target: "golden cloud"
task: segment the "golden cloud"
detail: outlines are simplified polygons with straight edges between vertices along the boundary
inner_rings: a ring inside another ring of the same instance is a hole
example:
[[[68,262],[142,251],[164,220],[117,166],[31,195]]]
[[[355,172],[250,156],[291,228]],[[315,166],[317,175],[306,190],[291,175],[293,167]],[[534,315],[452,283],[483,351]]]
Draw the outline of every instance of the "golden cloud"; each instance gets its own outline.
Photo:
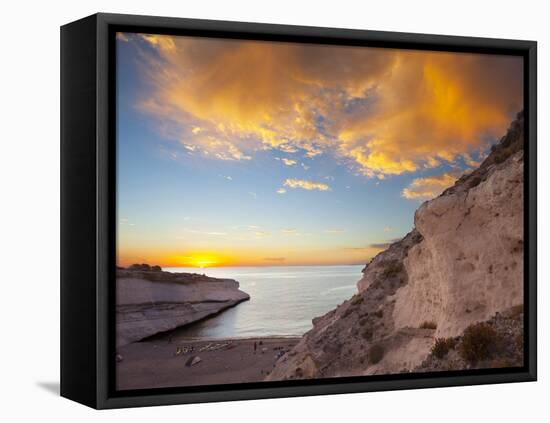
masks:
[[[297,164],[297,161],[292,159],[285,158],[281,158],[282,162],[287,166],[293,166]]]
[[[250,160],[258,150],[274,149],[311,158],[326,152],[334,155],[367,176],[380,178],[437,166],[485,149],[489,139],[502,135],[511,117],[523,107],[523,70],[521,57],[404,50],[256,41],[144,35],[129,39],[140,47],[145,79],[152,86],[143,97],[139,107],[159,119],[174,139],[197,149],[193,153],[220,160]]]
[[[447,172],[440,175],[420,178],[417,178],[413,180],[409,187],[405,188],[402,192],[402,196],[407,199],[424,200],[429,200],[439,195],[447,188],[454,184],[460,175],[456,173]]]
[[[283,185],[292,188],[299,188],[307,190],[312,190],[327,191],[331,188],[326,184],[318,182],[308,181],[310,180],[294,179],[286,179]]]

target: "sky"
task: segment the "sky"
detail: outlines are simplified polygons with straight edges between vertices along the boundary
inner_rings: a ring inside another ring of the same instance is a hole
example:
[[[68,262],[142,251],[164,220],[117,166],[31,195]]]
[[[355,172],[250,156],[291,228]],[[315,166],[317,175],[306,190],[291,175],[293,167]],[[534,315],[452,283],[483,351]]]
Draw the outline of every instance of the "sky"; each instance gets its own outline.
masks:
[[[523,103],[523,63],[520,57],[472,54],[143,34],[117,33],[117,263],[122,266],[137,263],[192,267],[363,264],[412,229],[415,211],[421,203],[438,195],[462,174],[476,167],[506,130]]]

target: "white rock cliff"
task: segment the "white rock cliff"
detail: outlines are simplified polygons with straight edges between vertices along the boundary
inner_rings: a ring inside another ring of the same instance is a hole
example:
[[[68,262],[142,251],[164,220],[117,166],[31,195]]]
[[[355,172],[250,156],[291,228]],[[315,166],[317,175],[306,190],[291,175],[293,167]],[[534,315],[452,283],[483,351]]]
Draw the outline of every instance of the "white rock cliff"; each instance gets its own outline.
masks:
[[[363,277],[358,283],[358,294],[327,314],[313,320],[313,327],[292,351],[281,357],[267,379],[272,380],[396,373],[415,370],[428,355],[437,338],[459,336],[470,324],[487,320],[496,313],[523,303],[523,192],[524,188],[523,117],[521,112],[506,134],[479,168],[465,175],[438,197],[423,204],[415,213],[415,227],[411,233],[375,257],[365,269]]]
[[[200,320],[206,317],[220,312],[241,302],[249,299],[249,295],[239,289],[239,283],[231,279],[217,279],[195,274],[173,273],[165,272],[118,270],[116,285],[116,341],[117,347],[123,345]]]

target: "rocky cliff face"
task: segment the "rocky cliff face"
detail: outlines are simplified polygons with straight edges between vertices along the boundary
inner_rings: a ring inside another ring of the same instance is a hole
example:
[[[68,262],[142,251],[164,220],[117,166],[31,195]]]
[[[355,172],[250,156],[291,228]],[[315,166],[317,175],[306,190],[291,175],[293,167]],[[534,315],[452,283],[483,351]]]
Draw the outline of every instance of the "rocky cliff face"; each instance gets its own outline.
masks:
[[[327,314],[313,320],[313,327],[294,349],[280,358],[267,380],[395,373],[416,370],[429,356],[437,338],[458,337],[473,323],[490,320],[496,313],[523,304],[523,119],[521,112],[506,134],[478,169],[464,176],[438,197],[423,204],[415,213],[415,228],[405,237],[374,258],[364,270],[363,278],[358,282],[358,294]]]
[[[128,269],[117,269],[116,294],[116,340],[117,346],[128,344],[156,334],[180,327],[220,312],[241,302],[249,299],[249,295],[239,290],[239,283],[231,279],[218,279],[196,274],[162,272],[154,267],[148,268],[132,266]]]

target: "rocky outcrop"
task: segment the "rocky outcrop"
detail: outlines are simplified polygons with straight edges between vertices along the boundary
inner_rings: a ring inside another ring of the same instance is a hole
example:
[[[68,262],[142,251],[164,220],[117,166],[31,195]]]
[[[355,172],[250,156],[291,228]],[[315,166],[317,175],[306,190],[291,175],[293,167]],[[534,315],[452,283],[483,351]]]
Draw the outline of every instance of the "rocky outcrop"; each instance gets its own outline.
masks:
[[[429,355],[414,371],[421,372],[446,371],[468,369],[522,367],[524,363],[524,338],[523,327],[524,313],[523,306],[519,305],[497,313],[489,320],[471,325],[459,336],[446,338],[438,338]]]
[[[239,290],[239,283],[231,279],[221,279],[211,278],[203,275],[186,273],[173,273],[161,271],[157,266],[136,265],[126,269],[118,269],[116,284],[116,332],[117,346],[123,345],[140,340],[158,333],[168,331],[194,322],[220,312],[241,302],[249,299],[249,295]]]
[[[472,324],[488,320],[497,313],[523,303],[523,116],[520,112],[506,135],[477,169],[462,176],[457,182],[438,197],[423,204],[415,213],[415,228],[406,237],[375,257],[364,270],[362,279],[358,283],[358,294],[327,314],[313,320],[313,327],[292,350],[279,359],[267,380],[381,374],[414,371],[429,356],[437,338],[458,337]]]

